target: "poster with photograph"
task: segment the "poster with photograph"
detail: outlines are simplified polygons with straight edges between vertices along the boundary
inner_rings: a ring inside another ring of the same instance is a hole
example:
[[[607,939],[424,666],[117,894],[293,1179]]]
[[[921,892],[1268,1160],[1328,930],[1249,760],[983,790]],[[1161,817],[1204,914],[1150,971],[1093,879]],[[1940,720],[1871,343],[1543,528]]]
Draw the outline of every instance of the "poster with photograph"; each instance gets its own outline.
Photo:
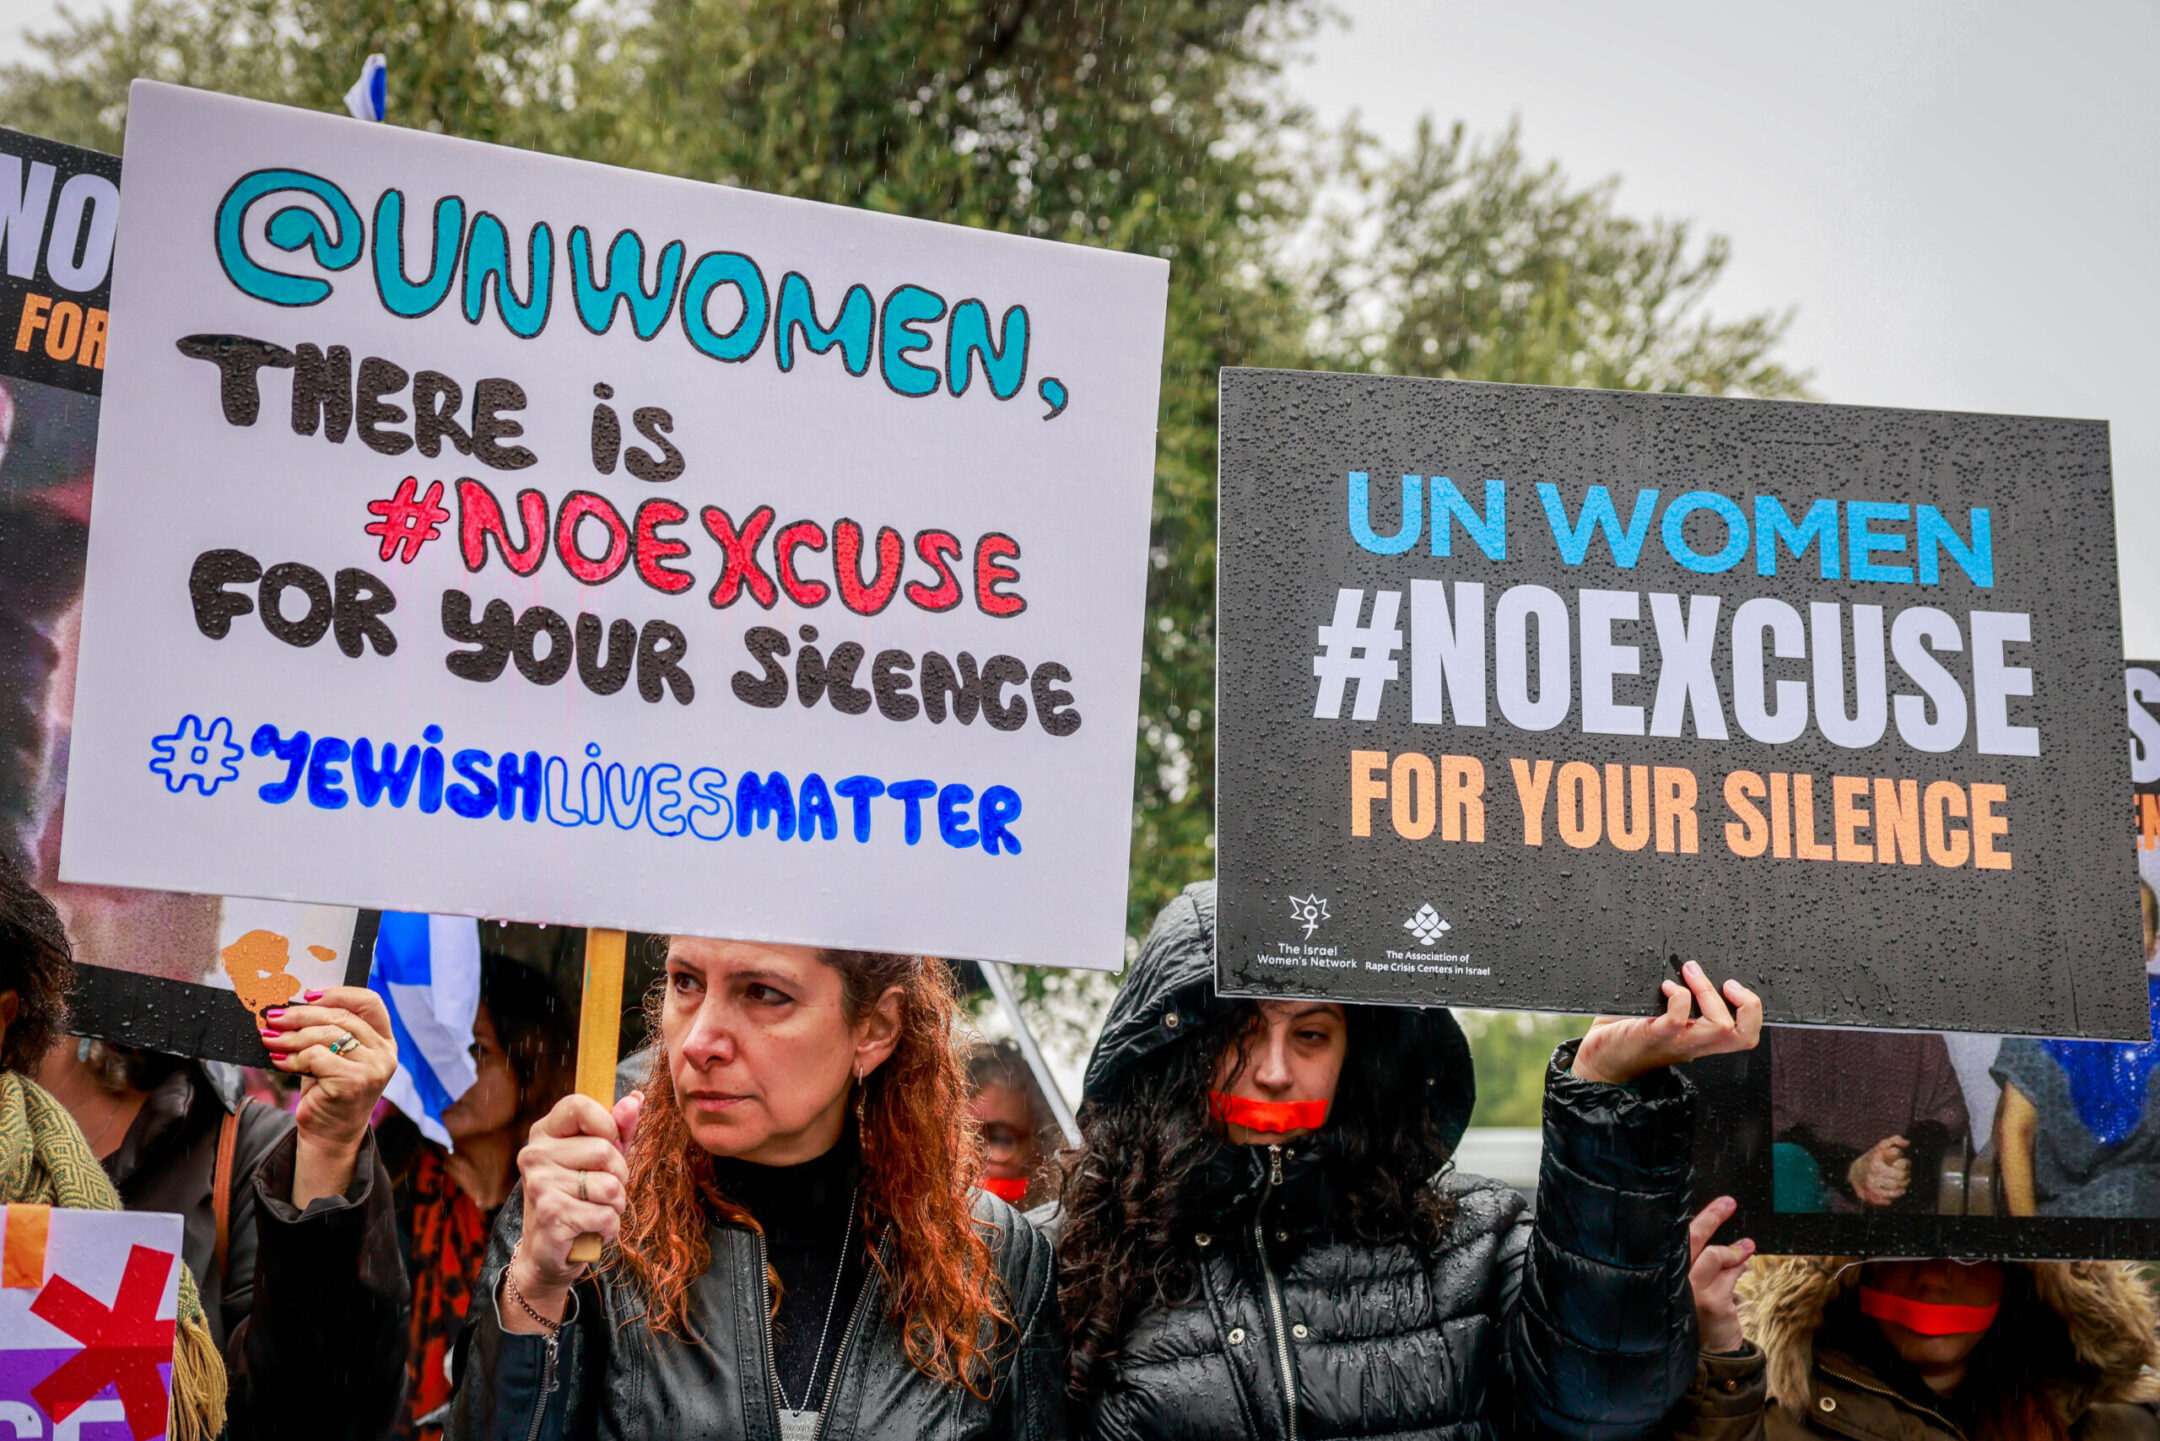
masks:
[[[2121,963],[2134,944],[2129,853],[2092,847],[2098,817],[2119,815],[2125,732],[2108,430],[2103,422],[1293,372],[1227,370],[1222,377],[1217,785],[1222,987],[1236,994],[1639,1014],[1675,963],[1690,960],[1756,988],[1772,1021],[2131,1038],[2147,1033],[2144,987]]]
[[[61,872],[75,884],[168,888],[401,910],[1098,967],[1121,963],[1166,261],[690,182],[138,81],[127,118],[127,215],[119,233]]]
[[[110,156],[0,129],[0,205],[11,204],[0,246],[0,647],[0,848],[59,908],[86,974],[72,1010],[79,1031],[132,1045],[246,1063],[263,1059],[250,1010],[233,1002],[241,982],[254,992],[289,979],[301,988],[340,983],[352,962],[356,913],[350,909],[225,900],[213,895],[64,883],[58,875],[91,497],[109,322],[108,293],[119,198],[120,162]]]
[[[2020,1035],[1770,1027],[1758,1052],[1694,1067],[1712,1125],[1697,1156],[1699,1195],[1732,1194],[1743,1203],[1733,1231],[1752,1236],[1766,1251],[1804,1254],[2160,1257],[2160,830],[2143,825],[2160,752],[2160,667],[2133,661],[2126,668],[2132,750],[2134,891],[2127,884],[2119,908],[2138,924],[2139,950],[2121,959],[2125,973],[2143,976],[2149,1016],[2146,1040],[2130,1043]],[[2091,828],[2095,854],[2122,847],[2123,829],[2110,817]]]

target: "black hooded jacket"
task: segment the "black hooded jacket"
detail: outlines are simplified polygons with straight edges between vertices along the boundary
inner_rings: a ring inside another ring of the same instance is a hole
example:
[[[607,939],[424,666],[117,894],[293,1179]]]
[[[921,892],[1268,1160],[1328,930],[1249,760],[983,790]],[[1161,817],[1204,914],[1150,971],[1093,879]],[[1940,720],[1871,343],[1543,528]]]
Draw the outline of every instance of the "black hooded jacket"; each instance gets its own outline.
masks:
[[[1696,1345],[1685,1232],[1693,1099],[1684,1079],[1660,1070],[1627,1087],[1589,1082],[1568,1074],[1573,1048],[1562,1047],[1547,1076],[1540,1211],[1533,1220],[1517,1192],[1483,1178],[1445,1177],[1455,1207],[1444,1244],[1433,1253],[1348,1239],[1338,1224],[1326,1128],[1292,1145],[1238,1148],[1203,1176],[1209,1220],[1189,1237],[1201,1278],[1200,1294],[1184,1305],[1150,1305],[1134,1320],[1081,1405],[1082,1434],[1108,1441],[1210,1441],[1214,1438],[1495,1438],[1509,1434],[1624,1437],[1652,1434],[1693,1377]],[[1193,885],[1160,916],[1098,1039],[1085,1082],[1090,1101],[1112,1099],[1140,1059],[1182,1042],[1233,1003],[1214,995],[1214,883]],[[1420,1012],[1388,1073],[1421,1090],[1450,1145],[1461,1136],[1475,1100],[1469,1049],[1451,1014]]]

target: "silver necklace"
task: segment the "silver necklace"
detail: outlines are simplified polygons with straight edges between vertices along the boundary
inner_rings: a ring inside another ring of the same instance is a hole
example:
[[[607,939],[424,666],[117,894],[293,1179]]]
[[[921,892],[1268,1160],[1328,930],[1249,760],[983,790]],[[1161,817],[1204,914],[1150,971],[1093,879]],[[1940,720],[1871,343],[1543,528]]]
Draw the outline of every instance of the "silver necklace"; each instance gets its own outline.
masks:
[[[780,1425],[782,1441],[809,1441],[817,1435],[822,1410],[811,1410],[809,1404],[816,1394],[815,1383],[847,1264],[855,1213],[858,1208],[860,1185],[859,1179],[851,1194],[839,1258],[823,1323],[800,1408],[789,1401],[778,1371],[776,1346],[771,1349],[772,1381],[781,1404]]]

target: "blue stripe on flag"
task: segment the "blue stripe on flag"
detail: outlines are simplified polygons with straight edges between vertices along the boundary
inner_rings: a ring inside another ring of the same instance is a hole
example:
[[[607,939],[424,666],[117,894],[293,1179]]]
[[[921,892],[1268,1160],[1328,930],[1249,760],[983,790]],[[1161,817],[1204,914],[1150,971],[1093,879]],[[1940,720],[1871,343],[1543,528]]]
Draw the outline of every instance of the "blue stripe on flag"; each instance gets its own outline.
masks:
[[[438,981],[457,991],[460,979],[477,990],[477,975],[459,977],[459,967],[475,958],[457,944],[442,958],[447,969],[438,977],[435,950],[439,925],[472,927],[472,921],[439,921],[425,914],[386,912],[380,918],[368,984],[384,1001],[399,1054],[401,1077],[394,1077],[390,1090],[393,1104],[405,1105],[396,1094],[410,1087],[410,1097],[439,1129],[441,1114],[457,1100],[440,1068],[446,1065],[460,1085],[469,1082],[457,1064],[464,1058],[447,1052],[431,1056],[413,1029],[417,1023],[434,1042],[454,1044],[469,1035],[470,1020],[454,1025],[447,1037],[443,1026],[455,1019],[439,1012],[446,998],[438,988]],[[407,1018],[405,1007],[418,1006],[426,1013]]]
[[[425,986],[432,983],[430,917],[425,914],[383,912],[378,930],[370,979],[371,987],[386,984]],[[385,992],[385,1000],[395,1013],[395,1004]]]
[[[421,1101],[432,1117],[438,1119],[455,1101],[439,1079],[405,1024],[396,1003],[376,974],[371,973],[370,986],[384,999],[399,1052],[398,1064],[410,1078]]]

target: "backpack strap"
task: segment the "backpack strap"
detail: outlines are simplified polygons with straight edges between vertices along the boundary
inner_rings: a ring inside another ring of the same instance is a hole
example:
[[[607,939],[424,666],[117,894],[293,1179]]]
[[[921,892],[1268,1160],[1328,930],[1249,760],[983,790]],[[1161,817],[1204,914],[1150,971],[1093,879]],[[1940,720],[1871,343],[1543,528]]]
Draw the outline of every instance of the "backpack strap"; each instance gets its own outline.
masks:
[[[240,1111],[236,1109],[225,1114],[221,1121],[214,1165],[212,1198],[215,1219],[214,1272],[222,1284],[225,1275],[230,1241],[231,1194]],[[243,1107],[249,1102],[242,1100]]]

